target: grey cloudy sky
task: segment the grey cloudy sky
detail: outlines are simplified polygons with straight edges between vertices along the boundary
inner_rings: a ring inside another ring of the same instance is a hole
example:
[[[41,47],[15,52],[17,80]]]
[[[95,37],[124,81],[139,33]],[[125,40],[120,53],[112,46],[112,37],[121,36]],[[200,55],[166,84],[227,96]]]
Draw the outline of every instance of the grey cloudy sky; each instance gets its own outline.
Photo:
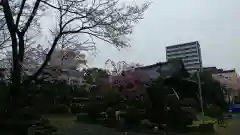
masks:
[[[165,61],[165,46],[170,45],[198,40],[201,46],[204,67],[205,66],[216,66],[219,68],[224,68],[228,69],[235,68],[240,71],[240,18],[240,0],[155,0],[145,14],[145,18],[135,27],[131,43],[132,47],[127,49],[123,49],[119,51],[112,46],[105,43],[98,43],[98,55],[94,58],[89,59],[90,64],[99,67],[103,67],[106,60],[110,58],[116,61],[124,60],[130,62],[137,62],[145,65],[149,64],[153,64],[161,61]],[[137,0],[137,2],[141,2],[144,0]]]

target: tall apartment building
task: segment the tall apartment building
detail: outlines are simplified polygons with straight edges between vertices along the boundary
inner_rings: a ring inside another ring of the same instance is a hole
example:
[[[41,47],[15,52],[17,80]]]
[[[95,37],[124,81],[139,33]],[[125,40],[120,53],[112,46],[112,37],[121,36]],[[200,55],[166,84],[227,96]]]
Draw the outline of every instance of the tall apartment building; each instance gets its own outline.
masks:
[[[202,69],[202,62],[201,51],[200,46],[198,41],[193,41],[195,42],[192,42],[180,44],[169,46],[166,47],[166,58],[168,62],[168,60],[177,59],[181,59],[183,62],[187,71],[190,73],[193,73],[199,70],[201,71]]]

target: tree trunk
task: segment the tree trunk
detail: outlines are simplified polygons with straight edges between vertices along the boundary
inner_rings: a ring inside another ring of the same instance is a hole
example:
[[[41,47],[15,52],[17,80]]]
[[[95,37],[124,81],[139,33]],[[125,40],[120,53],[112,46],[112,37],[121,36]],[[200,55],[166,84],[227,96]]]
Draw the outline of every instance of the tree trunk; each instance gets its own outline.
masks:
[[[15,23],[14,25],[14,20],[12,15],[11,8],[10,8],[8,0],[4,0],[3,2],[2,0],[3,10],[4,14],[8,28],[11,37],[12,43],[12,58],[13,56],[12,62],[13,60],[12,65],[13,65],[11,78],[12,84],[12,88],[10,90],[9,94],[9,98],[11,99],[18,93],[18,89],[20,84],[21,74],[19,73],[21,73],[19,61],[18,54],[18,43],[16,33],[17,35],[17,29]]]

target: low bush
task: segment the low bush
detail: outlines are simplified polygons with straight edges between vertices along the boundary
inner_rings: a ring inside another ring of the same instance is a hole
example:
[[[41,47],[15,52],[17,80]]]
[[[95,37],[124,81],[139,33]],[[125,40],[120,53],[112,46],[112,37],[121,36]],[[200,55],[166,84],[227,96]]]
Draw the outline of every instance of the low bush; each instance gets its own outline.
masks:
[[[84,112],[88,111],[87,110],[86,108],[87,108],[85,105],[85,104],[78,103],[75,103],[71,104],[71,112],[74,114]]]
[[[223,115],[223,111],[222,110],[219,106],[215,105],[214,105],[207,107],[207,109],[205,110],[205,114],[208,116],[216,118]]]
[[[134,107],[129,107],[126,112],[126,115],[124,117],[126,123],[125,123],[128,129],[129,128],[133,128],[139,125],[140,125],[141,117],[140,118],[140,113],[138,109]]]
[[[99,103],[90,103],[92,104],[87,104],[89,105],[85,106],[86,108],[86,112],[87,112],[89,117],[93,120],[95,121],[98,117],[101,117],[101,113],[105,111],[106,111],[105,106],[105,104]]]
[[[13,129],[16,133],[25,135],[27,132],[29,127],[35,123],[35,121],[40,120],[41,116],[41,115],[37,113],[34,109],[35,108],[28,107],[27,107],[20,109],[21,110],[9,114],[9,115],[6,121],[5,126],[9,129],[7,130],[13,131]]]
[[[77,120],[75,121],[80,122],[86,123],[90,121],[90,119],[87,113],[81,113],[77,114]]]
[[[69,112],[69,107],[68,106],[63,104],[61,104],[53,106],[52,110],[51,108],[51,113],[58,114],[68,114]]]
[[[94,121],[99,117],[101,112],[98,110],[94,108],[88,108],[88,112],[87,110],[88,116],[89,118]]]
[[[34,125],[30,127],[29,130],[34,130],[32,131],[30,132],[35,132],[36,135],[50,135],[57,134],[57,128],[52,125],[51,125],[49,120],[45,118],[41,118],[40,120],[35,122],[35,124],[32,124]]]
[[[181,99],[180,104],[181,106],[190,107],[196,107],[197,105],[197,101],[194,99],[190,98],[186,98],[182,100]]]

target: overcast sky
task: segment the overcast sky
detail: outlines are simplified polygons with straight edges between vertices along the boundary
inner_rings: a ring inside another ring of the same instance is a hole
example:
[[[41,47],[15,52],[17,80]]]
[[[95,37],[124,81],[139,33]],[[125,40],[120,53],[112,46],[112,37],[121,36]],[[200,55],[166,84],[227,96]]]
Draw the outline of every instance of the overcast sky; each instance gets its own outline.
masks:
[[[204,66],[216,66],[220,68],[228,69],[235,68],[240,72],[240,7],[240,0],[155,0],[148,10],[146,12],[143,20],[135,27],[131,43],[132,47],[127,49],[123,49],[119,51],[112,46],[105,43],[98,43],[98,55],[94,58],[89,59],[90,64],[99,67],[103,67],[106,60],[110,58],[116,61],[120,61],[124,60],[130,62],[137,62],[146,65],[166,61],[165,46],[181,43],[195,41],[199,41],[201,47],[203,63]],[[141,2],[144,0],[137,0],[137,2]]]

